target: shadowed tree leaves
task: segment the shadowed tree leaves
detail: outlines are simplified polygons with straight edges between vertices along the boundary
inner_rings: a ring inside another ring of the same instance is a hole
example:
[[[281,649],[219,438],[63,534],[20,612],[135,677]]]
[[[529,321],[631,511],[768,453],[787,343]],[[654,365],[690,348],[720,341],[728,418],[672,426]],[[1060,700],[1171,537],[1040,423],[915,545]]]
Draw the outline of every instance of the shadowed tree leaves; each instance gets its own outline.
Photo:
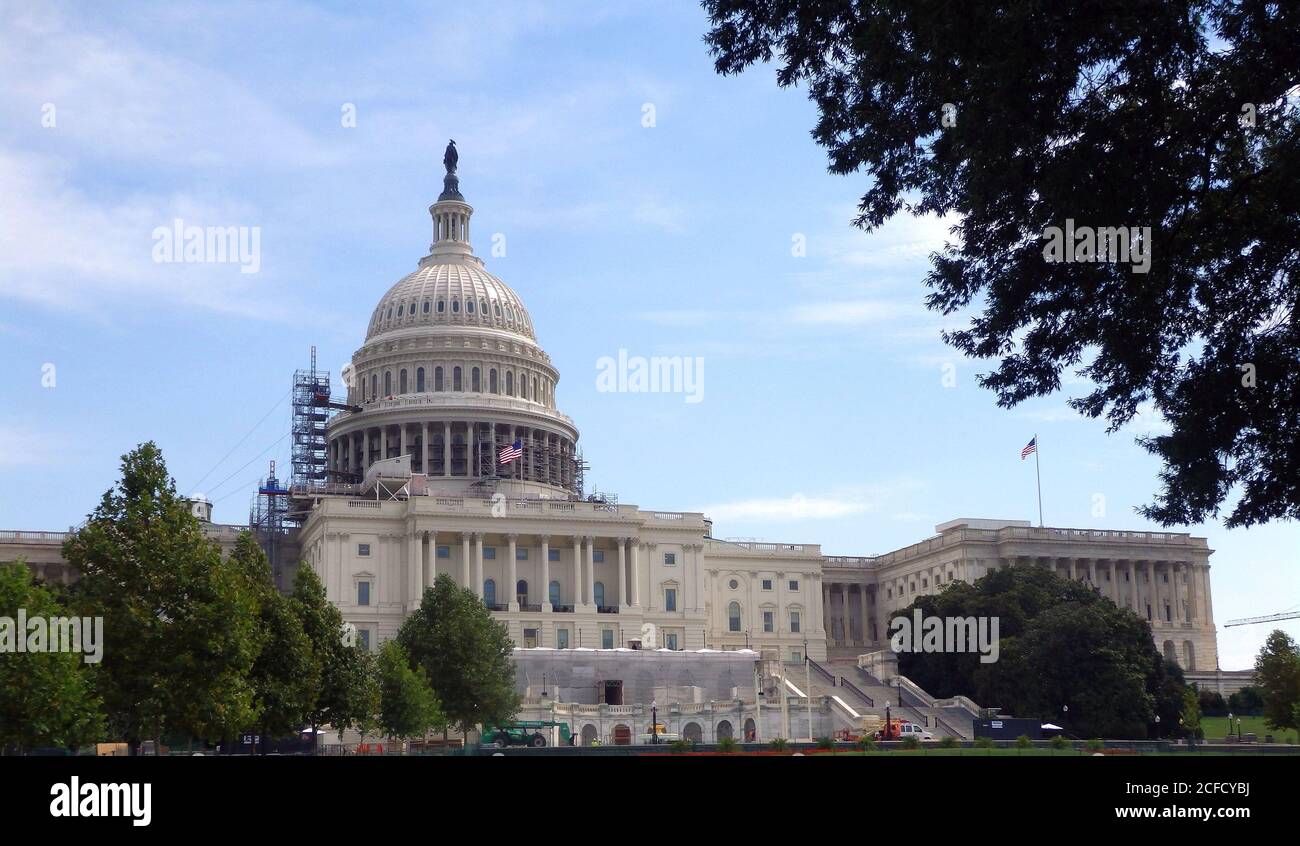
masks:
[[[17,747],[20,751],[37,747],[75,747],[101,740],[106,728],[94,682],[95,667],[85,664],[83,653],[74,652],[17,652],[15,640],[5,644],[5,653],[0,656],[0,754],[8,747]],[[0,563],[0,615],[16,623],[19,609],[25,609],[27,619],[63,617],[70,614],[47,588],[33,583],[28,567],[21,559],[16,563]],[[0,637],[7,639],[27,636],[27,631],[0,631]]]
[[[294,581],[293,594],[305,633],[311,643],[320,678],[319,692],[315,702],[307,714],[307,721],[313,729],[328,724],[341,732],[349,728],[357,728],[363,732],[372,725],[380,709],[379,688],[372,656],[359,646],[344,642],[343,618],[337,607],[327,599],[324,587],[314,570],[305,563],[299,567]]]
[[[381,648],[377,664],[381,698],[379,726],[388,737],[407,738],[445,729],[446,723],[437,698],[429,684],[423,667],[412,667],[406,651],[395,641],[389,640]]]
[[[983,706],[998,706],[1007,714],[1061,722],[1076,737],[1146,738],[1158,712],[1169,735],[1175,728],[1184,703],[1182,673],[1176,664],[1167,664],[1155,649],[1149,625],[1127,609],[1121,609],[1080,582],[1063,579],[1042,567],[1014,566],[993,571],[972,584],[953,582],[937,594],[923,596],[899,614],[908,617],[916,607],[925,615],[943,618],[998,617],[1001,654],[995,663],[980,663],[978,652],[899,653],[900,672],[939,698],[964,694]]]
[[[508,723],[518,710],[519,698],[515,690],[515,670],[511,659],[513,645],[504,626],[495,620],[481,600],[472,592],[458,586],[447,574],[440,574],[433,585],[425,590],[420,608],[405,620],[396,638],[414,664],[424,669],[448,720],[463,732],[477,725],[488,723],[498,725]]]
[[[304,725],[320,694],[321,669],[304,628],[297,601],[280,594],[275,588],[266,556],[248,530],[239,534],[229,562],[244,573],[258,606],[257,653],[250,676],[254,691],[255,725],[262,739],[263,749],[269,740],[282,738],[294,733]]]
[[[1229,497],[1240,492],[1225,519],[1229,527],[1300,515],[1300,131],[1297,120],[1300,57],[1300,4],[1183,0],[996,2],[955,5],[945,0],[704,0],[713,27],[706,36],[720,74],[735,74],[756,62],[775,61],[779,85],[805,85],[820,114],[812,137],[828,151],[832,173],[871,175],[855,224],[870,231],[901,211],[957,216],[953,242],[931,257],[929,308],[947,314],[971,312],[969,325],[944,337],[968,357],[997,362],[980,380],[1005,407],[1060,390],[1063,371],[1074,371],[1091,387],[1069,403],[1085,417],[1104,417],[1114,433],[1144,408],[1157,409],[1171,429],[1139,441],[1163,462],[1162,487],[1142,513],[1164,524],[1194,523],[1219,515]],[[1045,261],[1043,233],[1070,220],[1083,227],[1151,227],[1149,272],[1135,273],[1131,264],[1102,261]],[[955,122],[941,123],[945,103],[955,106]]]

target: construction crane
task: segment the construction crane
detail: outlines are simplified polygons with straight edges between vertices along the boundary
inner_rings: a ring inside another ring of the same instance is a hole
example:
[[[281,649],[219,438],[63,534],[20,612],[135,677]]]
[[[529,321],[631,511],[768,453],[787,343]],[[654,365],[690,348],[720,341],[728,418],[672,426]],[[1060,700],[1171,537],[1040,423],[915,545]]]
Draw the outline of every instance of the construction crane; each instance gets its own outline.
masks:
[[[1224,624],[1225,627],[1272,622],[1300,618],[1300,610],[1290,610],[1285,612],[1255,617],[1243,618],[1229,621]]]

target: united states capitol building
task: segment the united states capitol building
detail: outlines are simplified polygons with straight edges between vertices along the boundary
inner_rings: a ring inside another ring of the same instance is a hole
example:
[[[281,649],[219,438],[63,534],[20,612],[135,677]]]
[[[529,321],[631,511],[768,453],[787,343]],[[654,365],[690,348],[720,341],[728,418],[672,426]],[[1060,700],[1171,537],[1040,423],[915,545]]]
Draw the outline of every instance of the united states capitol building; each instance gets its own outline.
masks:
[[[345,373],[348,394],[320,424],[323,436],[319,482],[290,491],[301,522],[283,542],[284,578],[298,559],[316,570],[346,619],[371,647],[394,635],[437,576],[445,574],[476,593],[506,627],[520,651],[545,650],[550,663],[565,650],[752,651],[765,662],[798,666],[795,682],[803,687],[805,655],[819,667],[806,697],[831,690],[861,711],[880,706],[870,674],[855,674],[862,656],[888,648],[888,619],[918,597],[1017,563],[1035,565],[1087,584],[1150,622],[1156,646],[1205,687],[1220,689],[1207,541],[1181,533],[1035,527],[1021,520],[958,519],[936,526],[934,535],[887,554],[856,557],[825,554],[817,543],[736,542],[718,539],[707,514],[645,508],[583,493],[578,425],[555,404],[560,372],[542,347],[522,297],[487,269],[471,248],[472,209],[459,190],[454,149],[450,148],[444,190],[432,207],[432,245],[414,271],[384,292],[369,317],[365,338]],[[45,578],[69,579],[59,552],[60,533],[0,532],[0,561],[22,557]],[[554,679],[520,678],[528,702],[554,708]],[[209,525],[210,535],[231,543],[238,527]],[[727,698],[707,691],[694,699]]]

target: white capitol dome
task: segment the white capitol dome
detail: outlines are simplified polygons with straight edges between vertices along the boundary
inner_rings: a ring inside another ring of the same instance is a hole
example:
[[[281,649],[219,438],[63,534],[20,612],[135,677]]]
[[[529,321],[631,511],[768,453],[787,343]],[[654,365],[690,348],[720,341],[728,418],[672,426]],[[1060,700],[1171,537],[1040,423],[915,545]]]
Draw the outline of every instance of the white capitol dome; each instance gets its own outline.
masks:
[[[355,409],[336,416],[327,426],[329,478],[335,482],[357,482],[374,461],[409,455],[413,472],[427,476],[431,490],[480,493],[499,489],[513,496],[571,496],[579,493],[575,449],[578,433],[571,419],[555,408],[554,391],[560,375],[537,342],[530,316],[519,295],[487,269],[469,245],[472,210],[459,191],[454,144],[449,146],[443,192],[429,210],[433,220],[433,243],[417,269],[391,287],[371,314],[365,341],[351,361],[348,401]],[[501,465],[500,456],[518,442],[523,453],[517,460]]]

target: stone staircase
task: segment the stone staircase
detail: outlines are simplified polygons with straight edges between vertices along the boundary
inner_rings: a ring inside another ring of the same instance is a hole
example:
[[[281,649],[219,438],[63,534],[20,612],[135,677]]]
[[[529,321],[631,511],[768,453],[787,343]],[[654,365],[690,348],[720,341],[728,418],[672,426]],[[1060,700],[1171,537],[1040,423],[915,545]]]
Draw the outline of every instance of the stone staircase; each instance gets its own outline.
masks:
[[[971,739],[973,735],[973,722],[979,713],[976,705],[963,697],[947,700],[937,700],[904,678],[901,685],[888,685],[853,664],[835,662],[825,667],[814,662],[811,677],[813,695],[837,696],[857,713],[885,716],[887,702],[893,717],[905,719],[924,726],[937,737],[953,736],[959,739]],[[803,687],[801,677],[796,683]]]

